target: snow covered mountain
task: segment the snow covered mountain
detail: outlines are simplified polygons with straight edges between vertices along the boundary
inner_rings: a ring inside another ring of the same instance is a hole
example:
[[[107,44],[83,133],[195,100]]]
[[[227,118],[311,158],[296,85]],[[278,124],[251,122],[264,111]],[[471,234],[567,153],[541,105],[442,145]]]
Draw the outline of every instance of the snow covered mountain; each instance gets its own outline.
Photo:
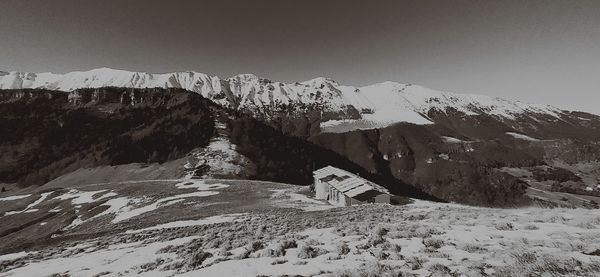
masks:
[[[520,102],[485,96],[460,94],[437,91],[415,85],[387,82],[361,87],[341,85],[330,79],[320,77],[303,82],[287,83],[272,81],[250,74],[242,74],[225,79],[196,72],[180,72],[157,74],[134,72],[104,68],[63,74],[14,72],[0,72],[0,89],[42,88],[55,90],[70,91],[81,88],[95,88],[108,86],[138,88],[181,88],[196,92],[226,107],[248,110],[263,115],[269,111],[283,112],[312,109],[335,115],[321,118],[321,130],[334,132],[361,129],[381,128],[397,122],[406,122],[418,124],[430,124],[433,120],[428,114],[432,111],[443,112],[458,112],[468,115],[489,115],[501,121],[511,120],[524,115],[528,116],[560,119],[564,111],[547,105],[527,104]]]
[[[2,73],[0,77],[0,129],[11,129],[0,136],[0,181],[39,184],[81,167],[117,164],[167,162],[191,153],[193,159],[186,159],[196,175],[206,174],[206,168],[224,168],[222,162],[240,162],[235,152],[248,158],[253,166],[231,167],[235,170],[250,169],[253,179],[303,184],[311,183],[314,162],[323,166],[339,162],[341,168],[375,176],[393,192],[399,194],[414,190],[419,194],[449,201],[479,205],[510,206],[528,204],[530,192],[544,199],[549,199],[545,192],[600,196],[600,116],[581,112],[570,112],[543,105],[534,105],[483,96],[455,94],[431,90],[418,86],[386,82],[363,87],[344,86],[324,77],[292,84],[271,81],[248,74],[223,79],[194,72],[151,74],[105,69],[64,74]],[[214,125],[223,127],[223,137],[215,137]]]

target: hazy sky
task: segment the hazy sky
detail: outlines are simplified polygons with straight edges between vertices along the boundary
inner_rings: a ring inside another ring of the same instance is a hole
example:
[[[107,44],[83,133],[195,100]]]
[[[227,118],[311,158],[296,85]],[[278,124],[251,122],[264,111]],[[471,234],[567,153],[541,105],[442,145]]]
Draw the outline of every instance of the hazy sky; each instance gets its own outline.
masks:
[[[600,1],[534,1],[530,0],[476,1],[397,1],[225,0],[211,1],[103,0],[0,0],[0,70],[62,73],[105,66],[113,68],[151,72],[164,72],[192,70],[226,77],[240,73],[253,73],[273,80],[300,81],[323,75],[348,85],[364,85],[388,80],[422,85],[431,88],[462,93],[484,94],[532,102],[552,104],[559,107],[600,113]]]

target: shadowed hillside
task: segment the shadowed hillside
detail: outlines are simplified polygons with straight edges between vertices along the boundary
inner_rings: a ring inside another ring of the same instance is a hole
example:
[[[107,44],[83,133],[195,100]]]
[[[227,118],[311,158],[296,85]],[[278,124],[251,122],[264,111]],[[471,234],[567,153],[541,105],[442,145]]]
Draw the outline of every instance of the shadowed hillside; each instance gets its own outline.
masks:
[[[57,177],[81,168],[90,168],[103,165],[117,165],[133,163],[162,163],[190,155],[191,150],[205,148],[217,134],[215,122],[220,121],[227,122],[226,130],[240,153],[249,158],[258,168],[248,176],[252,179],[283,182],[300,185],[312,184],[312,171],[317,168],[333,165],[349,170],[391,188],[392,192],[400,195],[437,200],[411,186],[390,176],[369,173],[360,166],[335,152],[313,144],[298,137],[286,135],[247,114],[222,107],[197,94],[177,89],[131,89],[110,87],[97,89],[82,89],[71,92],[40,90],[10,90],[0,92],[0,127],[15,130],[0,136],[0,148],[10,150],[2,152],[2,162],[0,166],[0,182],[16,182],[22,186],[43,184]]]
[[[186,155],[193,148],[206,145],[214,130],[214,122],[209,107],[214,104],[202,97],[179,90],[168,90],[154,89],[136,90],[113,88],[85,89],[69,92],[34,90],[4,91],[0,93],[0,129],[10,131],[0,133],[0,180],[7,182],[17,182],[22,185],[42,184],[65,173],[84,167],[89,167],[137,162],[162,162]]]

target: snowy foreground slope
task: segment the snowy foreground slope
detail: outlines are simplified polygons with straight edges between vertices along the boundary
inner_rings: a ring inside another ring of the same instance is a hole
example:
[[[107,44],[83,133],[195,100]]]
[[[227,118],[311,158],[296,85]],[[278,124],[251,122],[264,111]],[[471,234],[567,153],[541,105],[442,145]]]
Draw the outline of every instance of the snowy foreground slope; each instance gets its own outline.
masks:
[[[80,185],[61,189],[49,188],[0,197],[1,242],[0,253],[0,276],[125,276],[255,276],[259,275],[338,276],[423,276],[598,276],[600,272],[600,216],[595,210],[577,209],[495,209],[417,201],[402,206],[372,205],[337,208],[311,198],[305,189],[283,184],[251,181],[197,180],[178,179]]]
[[[225,79],[196,72],[182,72],[155,74],[101,68],[87,71],[62,74],[15,72],[0,72],[0,89],[42,88],[69,91],[81,88],[93,88],[109,86],[135,88],[181,88],[196,92],[222,105],[238,109],[245,109],[258,113],[263,113],[269,109],[276,109],[282,106],[291,106],[297,109],[304,109],[317,106],[321,111],[337,113],[343,110],[343,115],[339,115],[324,123],[322,128],[327,131],[340,131],[334,126],[341,125],[342,131],[347,131],[349,122],[353,123],[352,129],[367,129],[384,127],[397,122],[406,122],[418,124],[430,124],[433,120],[427,116],[431,109],[444,112],[449,109],[469,115],[487,114],[502,119],[510,120],[521,115],[536,117],[541,115],[559,119],[563,111],[547,105],[537,105],[478,95],[457,94],[432,90],[416,85],[387,82],[362,87],[344,86],[330,79],[320,77],[303,82],[287,83],[272,81],[249,74],[242,74]]]

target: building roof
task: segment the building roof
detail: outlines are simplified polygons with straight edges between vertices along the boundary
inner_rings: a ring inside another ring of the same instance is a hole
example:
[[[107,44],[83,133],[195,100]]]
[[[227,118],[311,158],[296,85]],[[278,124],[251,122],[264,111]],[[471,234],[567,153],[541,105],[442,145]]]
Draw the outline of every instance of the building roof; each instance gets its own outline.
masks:
[[[355,197],[369,191],[375,191],[382,193],[389,194],[389,191],[383,187],[344,170],[332,166],[329,166],[313,171],[315,177],[320,180],[326,182],[349,197]]]

